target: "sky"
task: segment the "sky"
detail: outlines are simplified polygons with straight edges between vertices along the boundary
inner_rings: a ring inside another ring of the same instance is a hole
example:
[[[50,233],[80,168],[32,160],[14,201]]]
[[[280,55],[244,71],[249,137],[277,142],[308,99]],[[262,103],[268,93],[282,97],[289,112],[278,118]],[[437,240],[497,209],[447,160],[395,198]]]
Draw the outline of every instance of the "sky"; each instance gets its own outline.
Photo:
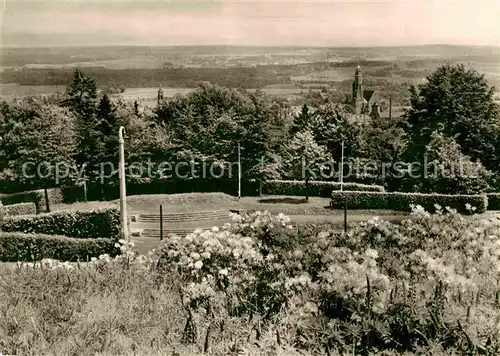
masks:
[[[500,46],[500,0],[407,0],[365,1],[307,0],[245,0],[168,0],[146,1],[109,0],[105,1],[47,0],[0,0],[4,4],[1,16],[1,45],[6,47],[87,45],[92,46],[123,45],[233,45],[258,46],[390,46],[442,44]]]

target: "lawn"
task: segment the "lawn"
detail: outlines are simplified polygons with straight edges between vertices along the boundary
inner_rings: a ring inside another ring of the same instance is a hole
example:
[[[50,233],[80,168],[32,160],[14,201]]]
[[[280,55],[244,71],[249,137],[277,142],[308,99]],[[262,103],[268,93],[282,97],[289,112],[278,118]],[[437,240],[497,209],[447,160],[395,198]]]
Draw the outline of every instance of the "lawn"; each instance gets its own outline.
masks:
[[[164,214],[175,213],[198,212],[206,211],[225,210],[268,211],[274,213],[281,213],[293,216],[301,215],[320,216],[339,216],[344,214],[343,210],[330,209],[329,204],[330,198],[312,197],[306,202],[304,197],[296,196],[278,196],[246,197],[238,198],[222,193],[187,193],[183,194],[169,194],[127,196],[127,206],[129,214],[144,213],[159,213],[159,206],[162,205]],[[57,204],[51,207],[52,211],[65,210],[84,210],[110,206],[119,206],[119,200],[106,202],[94,201],[85,203]],[[365,217],[382,216],[403,216],[408,214],[403,212],[380,210],[354,210],[348,212],[349,216],[361,216]]]
[[[141,213],[159,215],[159,206],[162,205],[164,214],[176,218],[172,221],[165,221],[163,227],[165,236],[170,233],[183,235],[196,229],[207,229],[214,226],[220,227],[229,222],[229,213],[226,217],[220,216],[199,219],[185,218],[187,214],[199,212],[242,211],[252,212],[257,211],[268,211],[275,214],[282,213],[289,216],[293,225],[322,224],[328,223],[340,230],[343,228],[344,218],[344,211],[329,208],[329,198],[312,197],[306,202],[304,197],[296,196],[280,196],[246,197],[238,198],[222,193],[184,193],[186,194],[167,194],[131,196],[127,197],[127,205],[129,216],[136,216]],[[132,240],[140,253],[146,253],[160,245],[160,228],[159,219],[152,221],[136,221],[131,223]],[[348,212],[347,218],[348,228],[351,223],[369,220],[377,216],[389,221],[403,220],[408,214],[400,212],[377,210],[357,210]],[[54,205],[51,210],[84,210],[112,206],[119,208],[119,200],[107,202],[96,201],[85,203],[63,204]],[[140,231],[140,236],[135,234]]]

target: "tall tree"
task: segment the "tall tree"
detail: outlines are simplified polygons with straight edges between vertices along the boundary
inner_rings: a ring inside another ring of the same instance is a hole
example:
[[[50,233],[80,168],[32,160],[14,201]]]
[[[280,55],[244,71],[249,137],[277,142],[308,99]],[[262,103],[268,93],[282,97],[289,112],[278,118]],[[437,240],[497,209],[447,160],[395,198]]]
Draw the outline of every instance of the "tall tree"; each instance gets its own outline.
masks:
[[[83,74],[79,69],[76,69],[74,73],[73,80],[66,94],[66,98],[63,100],[63,104],[68,107],[74,112],[84,118],[91,116],[95,113],[95,109],[97,100],[97,86],[95,80],[92,78]]]
[[[97,107],[95,119],[95,127],[89,128],[92,134],[91,139],[94,143],[90,146],[93,151],[91,156],[88,161],[91,171],[96,172],[98,176],[104,172],[108,177],[112,172],[116,172],[118,168],[118,131],[120,124],[116,106],[111,101],[108,95],[104,94],[101,98]],[[101,188],[101,197],[103,188],[102,186],[103,180],[99,179],[99,185]],[[111,171],[102,172],[102,167]]]
[[[78,152],[76,156],[76,160],[80,167],[85,167],[85,180],[88,176],[92,179],[97,173],[95,165],[97,152],[96,147],[99,137],[97,130],[96,108],[97,102],[97,86],[94,79],[85,75],[77,68],[74,73],[73,80],[67,91],[65,99],[63,101],[63,105],[69,108],[77,117],[77,125],[76,129],[78,140]]]
[[[5,148],[6,162],[2,167],[3,178],[9,177],[24,187],[44,189],[47,210],[50,210],[47,189],[52,187],[70,185],[75,181],[78,171],[75,165],[74,156],[77,146],[77,142],[75,134],[75,127],[76,121],[74,115],[66,109],[53,105],[41,105],[33,102],[29,107],[12,108],[9,113],[9,120],[16,120],[14,124],[3,126],[5,145],[1,148]]]
[[[341,144],[343,140],[345,144],[345,156],[352,156],[355,151],[359,149],[361,134],[365,127],[370,125],[370,121],[356,121],[352,119],[353,116],[347,112],[343,106],[328,104],[320,107],[315,111],[315,114],[311,121],[311,131],[313,134],[316,142],[320,145],[325,146],[332,155],[335,160],[339,161],[341,157]]]
[[[236,163],[237,155],[237,143],[241,144],[242,162],[243,169],[246,177],[258,171],[255,167],[259,164],[260,157],[265,154],[269,146],[269,133],[274,131],[270,130],[270,121],[276,111],[272,110],[270,103],[265,94],[259,92],[251,94],[245,91],[226,88],[203,82],[198,84],[197,89],[185,97],[177,97],[167,100],[156,110],[157,120],[169,134],[172,143],[178,145],[178,153],[174,159],[187,159],[197,161],[203,160],[208,163],[213,162],[228,164]]]
[[[301,109],[300,113],[299,114],[295,116],[291,129],[292,134],[309,129],[312,124],[312,119],[314,114],[312,113],[307,105],[308,104],[304,104]]]
[[[284,166],[289,177],[295,179],[299,177],[305,180],[306,192],[306,201],[308,201],[309,179],[318,177],[326,166],[331,161],[331,156],[325,147],[318,145],[314,139],[312,132],[306,130],[296,133],[287,146],[284,155]]]
[[[489,191],[492,182],[493,174],[489,171],[478,161],[475,162],[461,152],[460,147],[452,138],[444,136],[440,131],[431,133],[431,140],[426,147],[424,164],[418,172],[413,172],[413,176],[418,178],[413,179],[413,184],[419,191],[426,192],[438,192],[446,194],[474,194],[483,193]]]
[[[475,160],[480,159],[487,168],[500,172],[500,122],[498,105],[494,101],[494,88],[489,86],[484,76],[472,69],[466,69],[463,64],[442,66],[429,76],[426,83],[410,89],[411,99],[411,106],[406,115],[406,122],[410,134],[411,145],[407,156],[422,155],[425,145],[430,142],[432,132],[439,130],[447,137],[455,138],[460,147],[461,152]]]

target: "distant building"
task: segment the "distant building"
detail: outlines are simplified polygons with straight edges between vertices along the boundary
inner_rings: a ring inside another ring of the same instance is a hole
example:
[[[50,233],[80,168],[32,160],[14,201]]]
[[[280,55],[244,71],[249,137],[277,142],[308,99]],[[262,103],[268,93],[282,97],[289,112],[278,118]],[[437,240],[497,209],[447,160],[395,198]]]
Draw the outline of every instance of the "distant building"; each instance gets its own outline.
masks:
[[[364,89],[362,79],[361,67],[358,65],[356,69],[355,76],[352,86],[352,104],[354,108],[354,114],[369,114],[373,116],[376,113],[371,111],[375,110],[378,114],[379,110],[379,107],[375,101],[376,99],[375,91],[370,89]]]

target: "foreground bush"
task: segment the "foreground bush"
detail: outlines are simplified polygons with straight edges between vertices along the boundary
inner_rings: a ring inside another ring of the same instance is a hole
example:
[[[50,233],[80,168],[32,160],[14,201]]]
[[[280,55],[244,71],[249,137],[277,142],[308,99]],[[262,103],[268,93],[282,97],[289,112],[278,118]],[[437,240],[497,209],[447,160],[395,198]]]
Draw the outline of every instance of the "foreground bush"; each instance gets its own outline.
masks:
[[[71,238],[62,236],[35,234],[27,234],[16,232],[0,232],[0,261],[5,262],[30,261],[39,261],[46,258],[55,259],[63,261],[86,261],[104,254],[116,255],[119,251],[115,246],[115,241],[106,238],[84,239]]]
[[[78,269],[53,261],[44,261],[42,269],[14,269],[0,274],[0,306],[4,321],[0,325],[0,351],[4,353],[71,354],[165,354],[320,355],[370,354],[401,355],[406,353],[443,355],[447,354],[496,355],[500,353],[499,257],[500,253],[500,220],[476,215],[465,219],[451,209],[430,214],[419,208],[412,212],[412,218],[396,224],[375,219],[357,224],[346,234],[325,226],[319,231],[307,228],[299,230],[291,226],[286,216],[263,213],[235,216],[233,223],[219,230],[197,231],[184,239],[168,237],[163,245],[149,256],[137,256],[126,243],[121,246],[121,255],[111,258],[108,254],[92,260],[87,268]]]
[[[264,194],[273,195],[284,195],[303,196],[306,192],[306,186],[305,181],[277,180],[269,180],[262,183],[262,190]],[[326,197],[330,197],[332,191],[340,190],[341,184],[337,182],[319,181],[310,181],[308,185],[308,194],[311,196]],[[348,191],[367,191],[384,192],[384,187],[376,185],[369,185],[357,183],[342,183],[342,189]]]
[[[115,208],[102,208],[100,209],[85,211],[61,211],[45,214],[17,217],[8,217],[3,220],[2,230],[6,232],[20,232],[36,234],[59,235],[77,238],[100,238],[119,239],[120,216],[119,211]]]
[[[376,350],[416,351],[421,347],[438,347],[493,355],[500,350],[500,336],[494,320],[500,316],[497,299],[500,244],[500,224],[499,220],[463,219],[454,211],[437,211],[437,215],[431,215],[422,210],[414,212],[412,218],[397,224],[375,220],[357,225],[346,235],[334,230],[321,231],[316,235],[308,235],[291,227],[285,217],[265,214],[237,217],[236,223],[221,231],[197,232],[185,240],[171,238],[160,251],[161,260],[170,271],[173,267],[188,280],[183,290],[184,303],[190,314],[197,315],[206,323],[217,322],[213,317],[206,317],[208,311],[225,317],[258,318],[260,325],[249,323],[254,327],[275,328],[288,337],[287,342],[297,347],[324,353],[333,351],[363,353]],[[193,322],[187,317],[186,325]],[[279,327],[273,323],[280,319]]]
[[[33,203],[21,203],[17,204],[7,205],[3,207],[5,216],[29,215],[33,215],[36,214],[36,205]]]
[[[432,194],[389,192],[348,192],[334,191],[331,195],[331,206],[340,209],[344,208],[345,201],[348,209],[377,209],[401,211],[411,211],[411,205],[419,205],[430,211],[435,211],[435,206],[448,207],[455,209],[462,213],[470,212],[469,206],[477,213],[482,213],[486,211],[488,206],[488,198],[484,195],[454,195]]]

